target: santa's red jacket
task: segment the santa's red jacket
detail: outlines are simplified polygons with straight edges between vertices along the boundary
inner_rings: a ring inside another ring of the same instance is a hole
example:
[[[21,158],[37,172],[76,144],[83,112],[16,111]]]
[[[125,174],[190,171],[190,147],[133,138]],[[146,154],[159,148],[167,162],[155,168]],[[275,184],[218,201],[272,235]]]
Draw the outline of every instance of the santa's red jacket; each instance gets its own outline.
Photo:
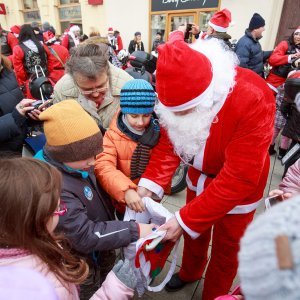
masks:
[[[272,139],[275,108],[274,96],[262,78],[248,69],[237,67],[236,83],[232,92],[228,95],[226,100],[210,128],[210,134],[203,149],[195,156],[193,164],[189,169],[187,178],[188,188],[197,192],[196,197],[176,213],[176,218],[185,231],[194,239],[226,214],[242,214],[250,212],[256,209],[260,203],[267,180],[269,168],[269,161],[268,148]],[[149,164],[139,184],[149,189],[161,197],[163,196],[163,191],[178,165],[179,159],[174,152],[166,131],[162,130],[159,142],[153,150]]]

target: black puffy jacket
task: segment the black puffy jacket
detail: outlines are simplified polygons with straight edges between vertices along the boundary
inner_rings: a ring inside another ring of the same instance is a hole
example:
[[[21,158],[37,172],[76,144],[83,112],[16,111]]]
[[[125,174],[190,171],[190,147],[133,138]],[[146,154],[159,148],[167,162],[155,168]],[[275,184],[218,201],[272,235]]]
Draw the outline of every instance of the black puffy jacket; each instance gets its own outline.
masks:
[[[26,117],[19,114],[15,107],[23,99],[23,95],[19,87],[15,76],[13,72],[8,70],[4,66],[0,73],[0,151],[8,151],[15,152],[20,154],[22,153],[23,141],[26,135],[27,124],[26,123]]]
[[[252,70],[258,74],[263,77],[264,66],[264,62],[268,59],[272,52],[273,51],[263,51],[260,44],[258,40],[254,39],[250,31],[246,30],[244,35],[238,42],[236,46],[235,51],[240,61],[240,67],[247,68]]]

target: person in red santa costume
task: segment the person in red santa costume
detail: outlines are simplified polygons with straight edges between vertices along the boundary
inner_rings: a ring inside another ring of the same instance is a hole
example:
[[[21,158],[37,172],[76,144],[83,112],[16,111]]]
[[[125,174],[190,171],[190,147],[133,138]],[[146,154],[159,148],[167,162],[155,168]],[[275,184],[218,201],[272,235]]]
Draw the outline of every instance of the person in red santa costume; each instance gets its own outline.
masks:
[[[167,231],[166,240],[176,241],[183,234],[185,239],[182,265],[179,273],[175,273],[167,285],[168,291],[176,291],[189,282],[200,280],[207,262],[207,253],[213,226],[211,258],[206,272],[202,300],[210,300],[229,291],[236,273],[238,263],[237,258],[239,247],[239,241],[260,203],[267,180],[269,168],[268,149],[272,138],[275,107],[274,98],[265,81],[252,71],[238,67],[236,54],[224,47],[218,39],[199,39],[192,45],[184,44],[184,33],[185,27],[181,26],[177,31],[171,33],[167,43],[158,47],[157,82],[157,89],[159,101],[156,108],[162,127],[160,141],[153,150],[149,164],[139,183],[138,193],[141,197],[155,194],[162,198],[164,189],[175,171],[181,159],[190,164],[186,181],[188,185],[186,205],[175,213],[175,217],[168,221],[163,227]]]

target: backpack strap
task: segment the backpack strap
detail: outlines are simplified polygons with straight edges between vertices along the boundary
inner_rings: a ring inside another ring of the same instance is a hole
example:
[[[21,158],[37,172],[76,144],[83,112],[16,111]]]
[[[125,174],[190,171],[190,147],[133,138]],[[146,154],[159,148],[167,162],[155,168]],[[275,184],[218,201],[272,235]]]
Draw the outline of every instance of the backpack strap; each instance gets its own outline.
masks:
[[[50,51],[56,58],[61,64],[63,67],[64,69],[65,67],[65,65],[61,59],[58,55],[57,53],[52,47],[48,46],[48,47]]]

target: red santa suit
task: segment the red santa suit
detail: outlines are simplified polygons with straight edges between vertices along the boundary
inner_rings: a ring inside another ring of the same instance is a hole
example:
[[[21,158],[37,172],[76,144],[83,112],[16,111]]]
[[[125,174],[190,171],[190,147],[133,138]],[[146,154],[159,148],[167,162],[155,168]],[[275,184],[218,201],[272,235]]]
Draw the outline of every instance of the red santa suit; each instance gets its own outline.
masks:
[[[191,281],[200,280],[207,262],[207,252],[211,236],[211,230],[214,225],[211,259],[206,273],[202,299],[210,300],[229,291],[237,269],[237,255],[239,248],[239,241],[246,227],[252,219],[256,208],[260,203],[267,180],[269,167],[269,160],[268,149],[272,138],[275,107],[274,98],[271,91],[262,78],[253,72],[236,66],[235,85],[220,108],[210,128],[209,135],[204,145],[194,158],[193,163],[189,168],[187,178],[188,187],[186,205],[175,214],[178,221],[184,231],[185,242],[182,265],[179,275],[183,281]],[[171,34],[169,42],[159,48],[159,55],[157,71],[157,92],[161,103],[172,111],[181,111],[195,107],[198,103],[207,101],[208,91],[214,78],[209,61],[204,55],[190,48],[183,40],[183,33],[178,31]],[[175,153],[166,128],[162,131],[159,143],[153,150],[149,164],[139,184],[149,189],[161,197],[166,186],[179,163],[179,159]]]

